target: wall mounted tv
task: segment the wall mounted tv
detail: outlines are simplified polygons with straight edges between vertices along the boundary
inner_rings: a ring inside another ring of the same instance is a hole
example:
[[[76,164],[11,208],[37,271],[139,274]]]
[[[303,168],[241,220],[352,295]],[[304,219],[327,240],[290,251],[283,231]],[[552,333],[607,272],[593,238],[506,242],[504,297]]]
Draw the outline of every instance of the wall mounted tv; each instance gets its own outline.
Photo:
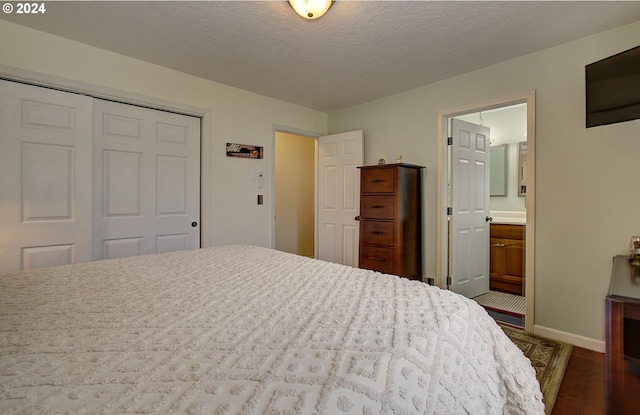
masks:
[[[585,67],[586,95],[586,128],[638,119],[640,119],[640,46],[631,49],[590,64]]]

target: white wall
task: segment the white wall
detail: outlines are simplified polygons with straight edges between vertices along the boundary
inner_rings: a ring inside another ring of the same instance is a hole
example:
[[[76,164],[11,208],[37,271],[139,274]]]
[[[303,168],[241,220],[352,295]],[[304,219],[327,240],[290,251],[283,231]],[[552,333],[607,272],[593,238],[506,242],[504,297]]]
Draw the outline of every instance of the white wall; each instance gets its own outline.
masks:
[[[78,81],[187,105],[210,109],[210,123],[205,130],[209,131],[208,142],[210,165],[202,167],[209,175],[210,188],[203,190],[203,197],[208,198],[212,222],[202,224],[211,244],[242,243],[270,246],[271,238],[272,171],[274,124],[300,130],[327,133],[327,114],[244,91],[182,73],[0,20],[0,64],[11,67]],[[226,157],[225,142],[265,146],[264,160],[250,160]],[[258,206],[256,202],[256,186],[249,176],[250,169],[265,172],[264,205]]]
[[[640,120],[589,129],[585,129],[584,65],[638,45],[640,22],[628,25],[440,82],[329,114],[329,133],[363,128],[365,136],[365,163],[372,164],[379,158],[393,159],[395,154],[403,154],[403,161],[424,165],[429,169],[424,186],[424,243],[425,275],[434,275],[436,262],[437,112],[443,110],[536,89],[536,196],[535,325],[562,332],[600,344],[604,339],[604,300],[607,292],[613,255],[627,253],[630,235],[640,233],[640,189],[635,167],[640,159]]]

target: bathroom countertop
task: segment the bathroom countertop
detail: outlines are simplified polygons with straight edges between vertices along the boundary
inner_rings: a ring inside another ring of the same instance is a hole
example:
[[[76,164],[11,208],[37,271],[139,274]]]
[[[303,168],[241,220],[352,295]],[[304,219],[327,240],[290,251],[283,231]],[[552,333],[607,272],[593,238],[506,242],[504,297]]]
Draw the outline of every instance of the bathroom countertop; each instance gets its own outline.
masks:
[[[502,224],[525,225],[526,223],[526,212],[502,211],[491,211],[490,214],[493,219],[491,223],[496,224]]]

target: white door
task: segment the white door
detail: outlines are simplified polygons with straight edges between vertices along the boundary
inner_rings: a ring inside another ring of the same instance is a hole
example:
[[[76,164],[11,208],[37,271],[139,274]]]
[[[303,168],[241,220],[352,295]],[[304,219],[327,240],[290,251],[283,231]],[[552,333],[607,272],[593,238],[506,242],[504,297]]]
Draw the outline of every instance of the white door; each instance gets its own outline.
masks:
[[[67,264],[91,260],[91,139],[92,99],[85,96],[0,80],[0,272],[4,272]]]
[[[93,223],[94,229],[93,252],[94,260],[198,248],[200,241],[200,160],[200,119],[192,117],[96,99],[94,105],[94,140],[93,163],[94,208]]]
[[[363,165],[363,131],[355,131],[319,137],[318,170],[318,258],[327,261],[358,267],[359,224],[355,218],[359,215],[360,206],[359,202],[360,194],[360,171],[356,168]]]
[[[489,291],[490,278],[489,269],[490,230],[489,215],[490,155],[489,128],[454,119],[451,124],[451,181],[452,185],[451,200],[452,207],[450,239],[451,290],[471,298]]]

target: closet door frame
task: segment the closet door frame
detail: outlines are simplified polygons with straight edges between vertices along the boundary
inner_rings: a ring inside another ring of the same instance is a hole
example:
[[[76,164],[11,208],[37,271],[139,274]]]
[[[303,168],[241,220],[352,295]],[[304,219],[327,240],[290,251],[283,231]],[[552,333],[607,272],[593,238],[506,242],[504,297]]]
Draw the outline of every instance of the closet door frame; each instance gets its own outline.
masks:
[[[210,109],[148,96],[131,92],[47,74],[31,71],[0,64],[0,78],[10,81],[20,82],[63,91],[82,94],[97,98],[115,101],[127,104],[146,107],[158,110],[171,112],[200,118],[201,127],[200,132],[200,188],[201,192],[200,203],[200,247],[211,246],[211,230],[208,225],[212,222],[212,215],[210,206],[211,190],[211,113]]]

